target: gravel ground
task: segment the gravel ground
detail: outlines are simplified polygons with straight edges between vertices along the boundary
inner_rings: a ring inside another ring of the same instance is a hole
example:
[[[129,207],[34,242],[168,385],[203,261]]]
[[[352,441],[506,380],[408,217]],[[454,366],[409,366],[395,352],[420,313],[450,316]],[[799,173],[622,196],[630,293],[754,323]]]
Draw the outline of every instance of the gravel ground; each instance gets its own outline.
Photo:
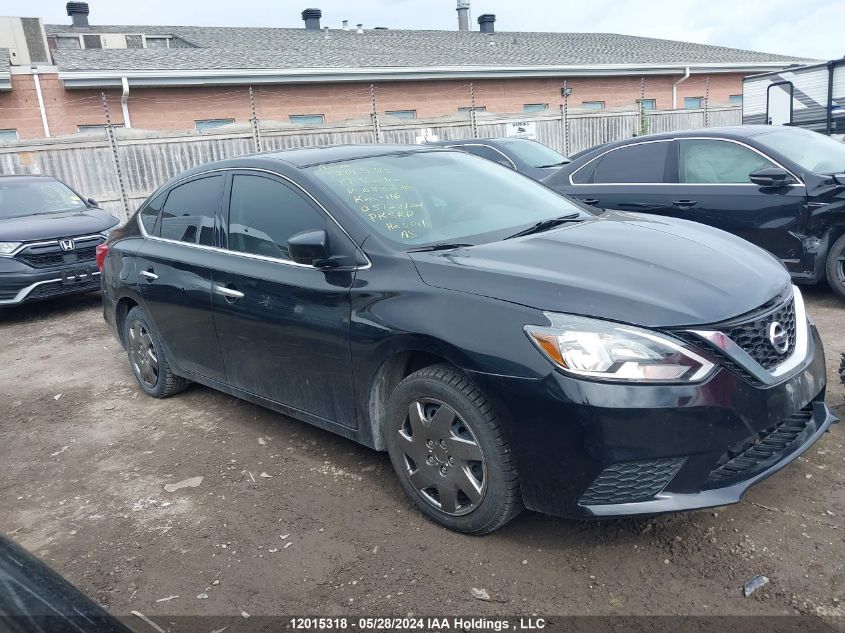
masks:
[[[739,505],[678,515],[595,522],[565,520],[528,512],[490,537],[478,538],[454,534],[427,521],[405,500],[386,455],[199,385],[168,401],[148,398],[137,388],[122,351],[103,323],[97,295],[11,308],[0,315],[0,390],[3,475],[0,479],[0,530],[38,555],[112,613],[124,615],[135,609],[154,619],[177,615],[384,614],[699,614],[811,614],[841,617],[845,600],[845,492],[845,424],[837,425],[798,461],[750,491]],[[808,289],[804,295],[825,342],[829,371],[828,403],[842,417],[845,391],[835,371],[845,346],[844,306],[825,289]],[[765,574],[771,582],[745,599],[742,584],[756,574]],[[165,485],[201,476],[201,485],[167,492]],[[471,588],[487,589],[490,602],[473,599]]]

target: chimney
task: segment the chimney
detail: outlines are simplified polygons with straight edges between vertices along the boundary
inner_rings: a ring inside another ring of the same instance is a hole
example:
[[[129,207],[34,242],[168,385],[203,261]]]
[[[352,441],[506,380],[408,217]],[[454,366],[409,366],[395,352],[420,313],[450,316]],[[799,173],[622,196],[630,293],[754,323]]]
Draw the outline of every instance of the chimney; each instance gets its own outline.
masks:
[[[480,32],[490,34],[494,33],[494,25],[496,18],[494,14],[484,14],[478,17],[478,23],[480,28]]]
[[[458,31],[469,31],[469,8],[470,4],[469,0],[457,0],[458,26]]]
[[[67,14],[72,18],[72,27],[89,27],[88,15],[89,13],[89,7],[87,3],[83,2],[68,2],[66,5]]]
[[[364,33],[363,24],[359,23],[358,25],[357,23],[357,33],[360,34]]]
[[[320,19],[322,14],[320,9],[314,8],[308,8],[302,11],[301,16],[305,24],[305,29],[312,31],[320,31]]]
[[[342,22],[342,26],[343,30],[348,30],[348,19],[344,19]]]

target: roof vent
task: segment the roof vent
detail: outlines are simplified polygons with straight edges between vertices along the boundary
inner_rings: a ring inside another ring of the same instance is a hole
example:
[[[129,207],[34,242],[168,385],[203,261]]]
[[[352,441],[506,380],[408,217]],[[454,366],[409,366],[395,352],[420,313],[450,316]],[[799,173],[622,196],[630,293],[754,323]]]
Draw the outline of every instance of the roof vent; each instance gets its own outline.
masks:
[[[458,31],[469,31],[469,12],[470,4],[469,0],[457,0],[458,26]]]
[[[360,34],[364,33],[363,24],[359,23],[358,25],[357,23],[357,33]]]
[[[72,18],[72,27],[88,27],[89,25],[88,17],[89,13],[89,7],[87,3],[83,2],[68,2],[66,5],[67,14]]]
[[[301,16],[305,24],[305,30],[320,31],[320,20],[322,13],[320,9],[314,8],[308,8],[302,11]]]
[[[477,20],[482,33],[494,33],[494,24],[496,20],[496,16],[493,14],[484,14],[479,16]]]
[[[348,19],[344,19],[342,22],[342,26],[343,30],[348,30],[349,27],[348,22],[349,22]]]

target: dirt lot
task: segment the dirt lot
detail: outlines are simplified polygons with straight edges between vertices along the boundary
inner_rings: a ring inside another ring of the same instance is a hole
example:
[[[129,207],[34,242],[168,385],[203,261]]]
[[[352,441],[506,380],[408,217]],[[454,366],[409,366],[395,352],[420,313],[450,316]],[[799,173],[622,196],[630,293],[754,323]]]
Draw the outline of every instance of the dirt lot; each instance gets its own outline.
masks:
[[[144,396],[136,386],[122,350],[104,326],[96,295],[9,309],[0,318],[0,438],[3,472],[0,482],[0,529],[40,556],[97,601],[118,615],[137,610],[156,620],[165,615],[384,614],[791,614],[845,615],[845,424],[837,425],[797,462],[752,490],[740,505],[687,514],[635,520],[580,522],[527,513],[491,537],[477,538],[453,534],[428,522],[406,502],[386,456],[307,425],[196,385],[173,399],[158,401]],[[834,371],[845,345],[845,308],[825,288],[804,293],[828,349],[829,402],[842,417],[845,392]],[[757,573],[772,581],[749,598],[742,597],[742,584]],[[164,485],[203,476],[200,486],[166,493]],[[474,600],[470,588],[486,588],[493,602]]]

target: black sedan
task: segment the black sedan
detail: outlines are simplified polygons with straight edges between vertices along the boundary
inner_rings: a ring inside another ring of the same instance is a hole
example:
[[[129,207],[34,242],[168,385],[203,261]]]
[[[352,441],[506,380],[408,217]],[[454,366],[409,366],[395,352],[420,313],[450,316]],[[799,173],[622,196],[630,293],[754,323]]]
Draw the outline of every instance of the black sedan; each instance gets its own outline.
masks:
[[[549,176],[562,166],[568,163],[570,159],[547,146],[533,140],[522,138],[489,138],[485,139],[470,139],[434,142],[430,145],[456,149],[488,159],[524,174],[536,180],[540,180]]]
[[[686,221],[615,212],[595,215],[526,177],[463,152],[421,147],[369,145],[295,150],[234,159],[194,168],[161,187],[97,252],[103,271],[103,314],[124,347],[139,386],[152,397],[172,396],[194,381],[287,414],[388,453],[403,487],[425,514],[449,528],[472,533],[491,532],[527,508],[560,515],[600,517],[685,510],[737,502],[746,489],[799,456],[836,420],[824,403],[826,376],[822,344],[784,267],[768,253],[728,233]]]
[[[796,283],[817,283],[826,279],[839,295],[845,297],[845,145],[821,134],[797,128],[764,125],[705,129],[639,137],[601,146],[583,153],[542,182],[550,187],[596,207],[671,216],[696,221],[734,233],[773,253],[786,267]]]
[[[86,200],[62,182],[47,176],[0,176],[0,307],[40,299],[80,292],[89,292],[99,290],[99,273],[95,264],[95,248],[106,239],[109,232],[119,222],[115,217],[98,208],[95,200]]]

